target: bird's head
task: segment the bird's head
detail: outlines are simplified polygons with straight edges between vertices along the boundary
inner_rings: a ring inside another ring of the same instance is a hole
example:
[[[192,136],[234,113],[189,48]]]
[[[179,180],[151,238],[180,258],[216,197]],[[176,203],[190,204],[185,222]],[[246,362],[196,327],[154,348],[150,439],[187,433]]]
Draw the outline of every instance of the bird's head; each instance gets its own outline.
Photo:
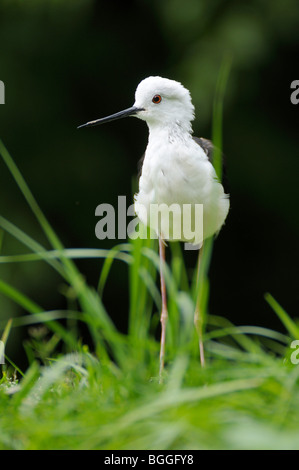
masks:
[[[194,119],[194,108],[189,91],[179,82],[157,76],[150,76],[140,82],[135,93],[135,102],[132,107],[107,117],[86,123],[78,127],[86,127],[95,126],[107,122],[129,116],[134,116],[146,121],[150,128],[156,125],[163,126],[178,124],[187,130],[191,130],[190,122]]]
[[[183,126],[189,127],[191,122],[194,118],[194,107],[191,101],[191,97],[189,91],[179,82],[156,76],[151,76],[140,82],[136,90],[134,107],[141,110],[135,116],[146,121],[150,127],[154,125],[166,125],[174,123],[178,123]]]

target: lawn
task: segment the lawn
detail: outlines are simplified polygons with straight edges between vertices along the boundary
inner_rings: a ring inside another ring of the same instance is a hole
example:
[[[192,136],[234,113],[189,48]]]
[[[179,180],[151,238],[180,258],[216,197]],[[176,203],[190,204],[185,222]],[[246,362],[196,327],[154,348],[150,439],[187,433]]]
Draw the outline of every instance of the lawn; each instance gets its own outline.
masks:
[[[265,294],[265,298],[281,321],[286,333],[256,326],[235,326],[223,317],[208,315],[209,282],[208,271],[213,242],[205,244],[200,285],[200,303],[205,321],[204,341],[206,356],[206,367],[200,367],[197,337],[193,324],[193,315],[196,296],[194,279],[189,280],[184,263],[184,258],[179,244],[171,244],[171,263],[165,269],[169,301],[169,314],[165,368],[163,382],[159,384],[159,342],[157,338],[161,300],[158,285],[159,260],[155,240],[132,240],[111,250],[65,249],[39,207],[29,188],[2,142],[0,148],[1,155],[48,240],[49,247],[42,246],[14,224],[1,217],[0,224],[2,232],[18,239],[27,249],[28,253],[0,256],[0,263],[44,263],[52,267],[71,288],[75,298],[72,309],[46,311],[12,285],[2,280],[0,284],[0,292],[22,307],[25,315],[1,323],[3,343],[9,341],[12,328],[35,325],[31,338],[24,345],[29,365],[24,372],[6,356],[0,383],[0,449],[158,449],[163,450],[190,449],[298,449],[299,393],[297,359],[291,342],[299,337],[297,325],[270,294]],[[127,263],[129,284],[129,321],[127,334],[120,333],[111,320],[101,300],[112,263]],[[97,288],[88,285],[74,263],[77,258],[99,258],[104,259]],[[91,340],[88,345],[83,343],[79,333],[81,324],[87,325]]]

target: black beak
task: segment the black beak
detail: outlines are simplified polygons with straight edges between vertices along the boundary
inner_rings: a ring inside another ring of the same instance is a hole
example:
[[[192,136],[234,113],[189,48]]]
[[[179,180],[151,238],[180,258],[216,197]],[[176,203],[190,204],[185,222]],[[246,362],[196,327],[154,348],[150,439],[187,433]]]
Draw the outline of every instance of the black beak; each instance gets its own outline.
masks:
[[[138,108],[133,106],[129,108],[109,116],[103,118],[88,122],[82,125],[78,126],[78,129],[84,127],[91,127],[95,126],[112,121],[130,116],[134,116],[134,115],[138,114],[139,111],[143,111],[145,109],[141,108]]]

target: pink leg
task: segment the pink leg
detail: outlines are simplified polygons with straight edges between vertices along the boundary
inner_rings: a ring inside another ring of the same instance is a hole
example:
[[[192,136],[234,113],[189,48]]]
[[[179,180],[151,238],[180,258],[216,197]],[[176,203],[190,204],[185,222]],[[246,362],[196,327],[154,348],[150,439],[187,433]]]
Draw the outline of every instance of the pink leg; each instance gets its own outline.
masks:
[[[197,292],[198,292],[194,317],[194,324],[198,335],[199,347],[200,358],[201,366],[204,367],[205,365],[204,347],[203,344],[203,320],[202,316],[200,312],[199,300],[199,278],[200,268],[201,256],[203,248],[203,246],[202,246],[199,251],[198,259],[197,274]]]
[[[168,316],[167,307],[166,292],[166,288],[165,281],[163,273],[163,267],[165,260],[165,247],[163,239],[159,238],[159,244],[160,266],[160,276],[161,286],[162,308],[160,320],[161,322],[161,332],[160,355],[160,361],[159,378],[159,382],[162,383],[162,375],[164,367],[165,349],[166,325],[167,320]]]

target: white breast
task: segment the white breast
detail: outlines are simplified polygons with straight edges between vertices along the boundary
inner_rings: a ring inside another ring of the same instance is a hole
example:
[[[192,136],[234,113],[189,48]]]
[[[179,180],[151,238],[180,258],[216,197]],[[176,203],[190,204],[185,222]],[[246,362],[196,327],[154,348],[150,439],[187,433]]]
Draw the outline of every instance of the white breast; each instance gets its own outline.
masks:
[[[135,197],[135,211],[142,222],[146,225],[150,225],[158,235],[163,234],[163,210],[161,214],[161,225],[157,225],[157,221],[152,221],[149,216],[151,204],[165,204],[169,206],[176,204],[183,210],[183,204],[191,204],[192,217],[195,217],[195,204],[203,204],[203,238],[207,238],[220,230],[229,211],[229,199],[224,193],[222,185],[217,181],[215,171],[202,148],[189,136],[184,135],[184,139],[159,130],[160,135],[150,135],[149,142],[146,152],[139,184],[139,192]],[[168,239],[172,239],[173,228],[172,226]],[[182,232],[180,240],[187,241],[184,237]],[[176,225],[174,218],[170,223]],[[195,238],[194,243],[199,242]]]

